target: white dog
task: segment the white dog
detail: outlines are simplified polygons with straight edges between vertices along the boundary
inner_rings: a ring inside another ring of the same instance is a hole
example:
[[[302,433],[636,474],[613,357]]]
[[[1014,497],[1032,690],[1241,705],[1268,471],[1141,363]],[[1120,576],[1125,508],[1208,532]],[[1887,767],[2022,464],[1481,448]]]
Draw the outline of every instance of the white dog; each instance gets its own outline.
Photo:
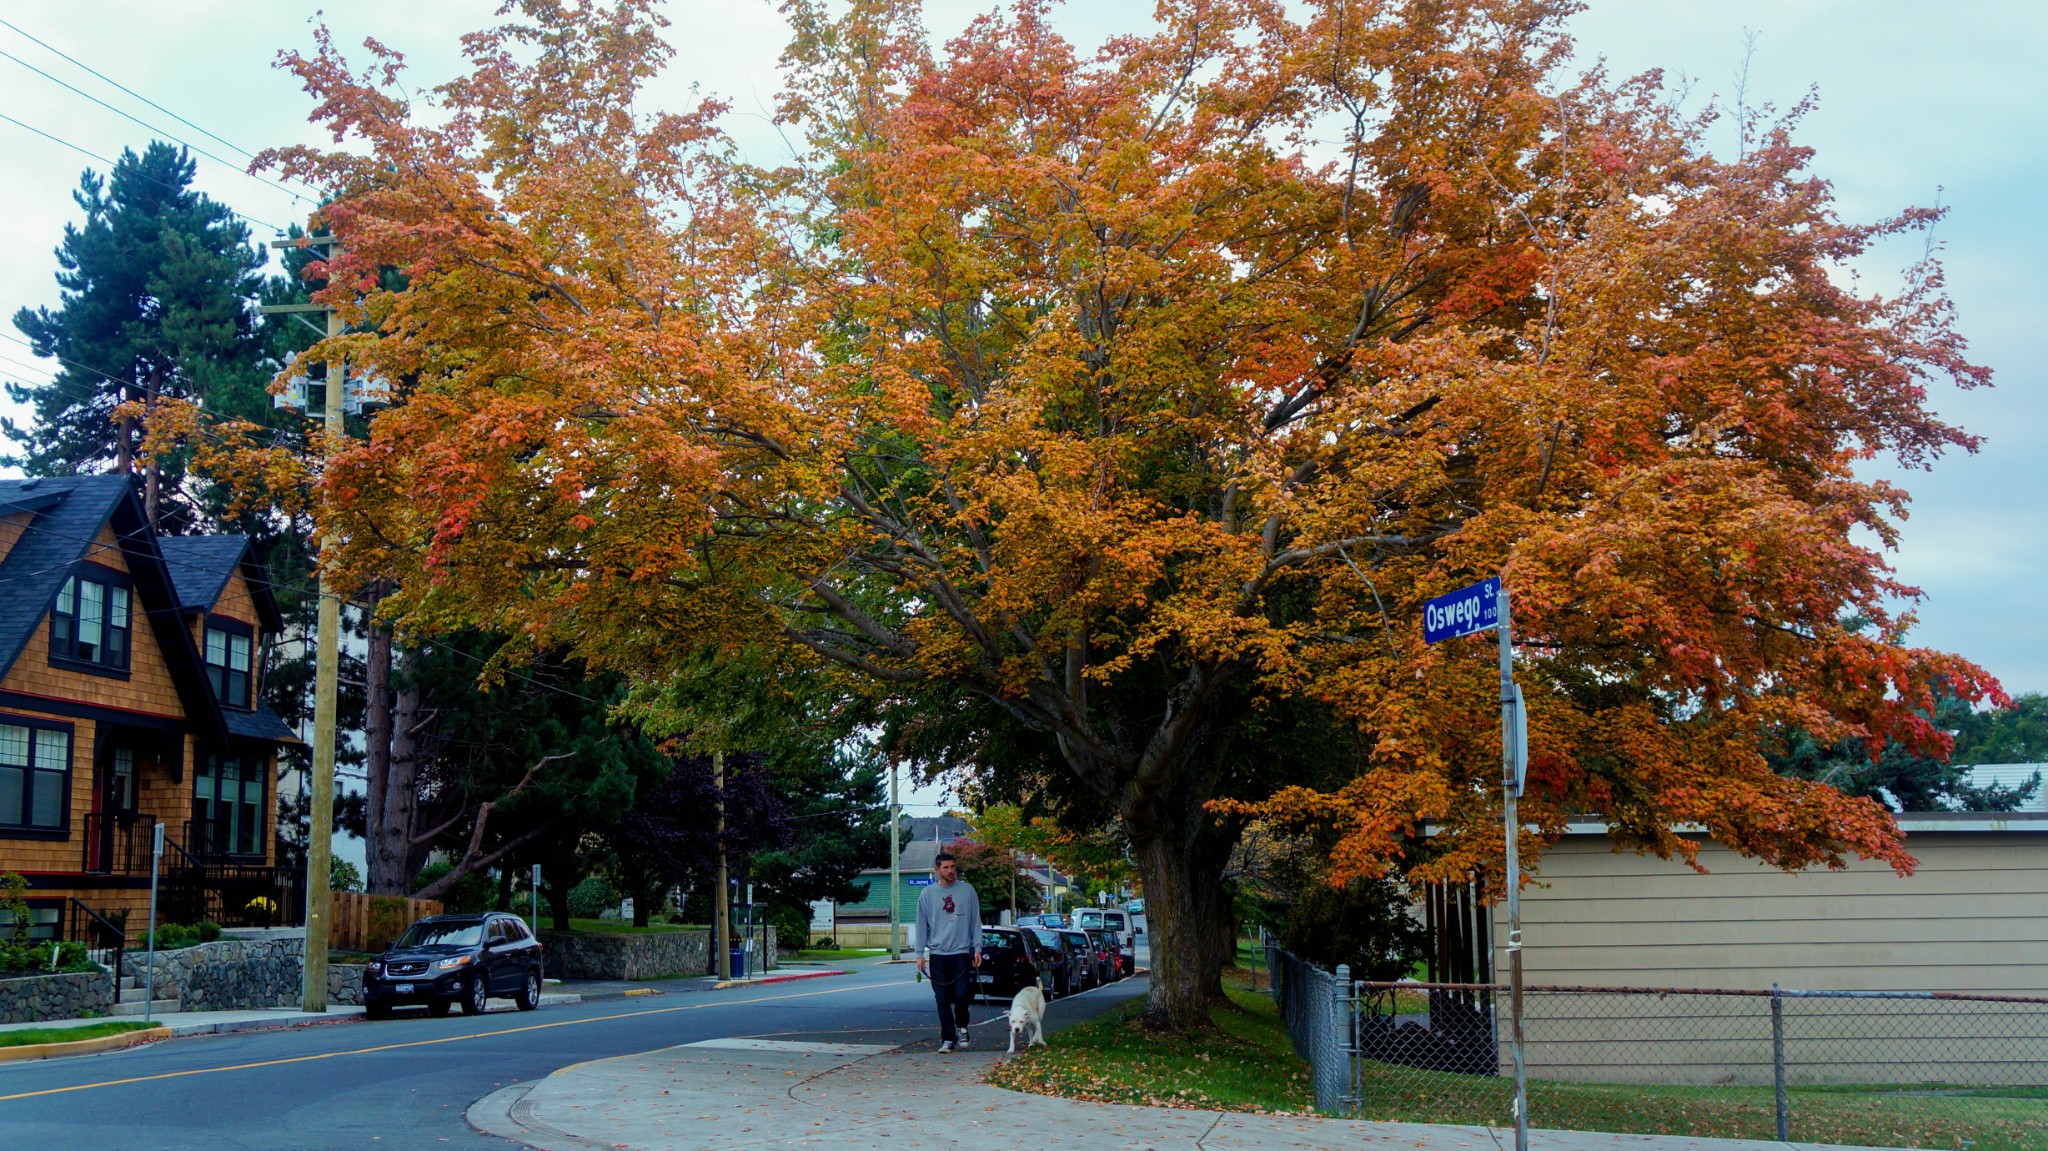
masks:
[[[1026,1046],[1045,1044],[1042,1032],[1042,1024],[1046,1003],[1043,993],[1037,985],[1022,988],[1014,997],[1009,1012],[1009,1042],[1008,1053],[1015,1054],[1017,1041],[1028,1029],[1031,1034]]]

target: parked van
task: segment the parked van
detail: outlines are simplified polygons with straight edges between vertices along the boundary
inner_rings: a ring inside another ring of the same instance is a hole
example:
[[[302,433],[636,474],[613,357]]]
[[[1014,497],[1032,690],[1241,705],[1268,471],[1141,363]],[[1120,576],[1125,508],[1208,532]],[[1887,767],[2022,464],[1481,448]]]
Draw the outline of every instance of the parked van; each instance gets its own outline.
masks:
[[[1074,926],[1082,930],[1106,930],[1116,933],[1120,939],[1128,941],[1132,938],[1133,928],[1128,913],[1120,909],[1081,908],[1074,911]]]

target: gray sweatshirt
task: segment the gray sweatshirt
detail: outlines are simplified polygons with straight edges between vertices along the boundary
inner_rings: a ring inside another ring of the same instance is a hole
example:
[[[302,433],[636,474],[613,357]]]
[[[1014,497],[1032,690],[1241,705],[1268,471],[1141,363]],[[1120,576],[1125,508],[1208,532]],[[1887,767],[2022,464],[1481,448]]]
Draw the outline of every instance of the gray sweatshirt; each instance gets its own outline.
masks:
[[[963,880],[957,880],[950,886],[936,881],[921,891],[918,900],[913,937],[916,950],[937,954],[964,955],[981,949],[982,939],[978,896],[971,884]]]

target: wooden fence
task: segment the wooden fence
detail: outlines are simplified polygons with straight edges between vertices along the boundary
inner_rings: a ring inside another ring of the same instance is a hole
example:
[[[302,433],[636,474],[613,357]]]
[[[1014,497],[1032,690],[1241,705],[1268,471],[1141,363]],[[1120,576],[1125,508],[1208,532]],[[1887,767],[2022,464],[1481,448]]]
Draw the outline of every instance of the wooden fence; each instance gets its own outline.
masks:
[[[377,953],[382,951],[414,922],[427,916],[442,914],[443,906],[440,901],[336,891],[332,893],[331,947],[337,950]]]

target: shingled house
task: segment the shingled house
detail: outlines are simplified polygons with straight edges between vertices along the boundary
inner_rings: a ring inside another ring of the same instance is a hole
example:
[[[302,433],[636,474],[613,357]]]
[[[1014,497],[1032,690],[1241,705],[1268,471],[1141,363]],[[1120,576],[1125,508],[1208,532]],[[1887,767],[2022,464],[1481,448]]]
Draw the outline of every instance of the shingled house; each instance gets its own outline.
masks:
[[[167,832],[160,884],[160,920],[170,922],[297,923],[303,913],[303,872],[277,866],[274,787],[278,749],[297,738],[257,694],[262,652],[282,627],[267,577],[244,536],[160,537],[149,527],[133,480],[126,475],[0,480],[0,870],[26,876],[35,935],[87,938],[95,921],[141,927],[148,903],[152,830],[161,823]]]

